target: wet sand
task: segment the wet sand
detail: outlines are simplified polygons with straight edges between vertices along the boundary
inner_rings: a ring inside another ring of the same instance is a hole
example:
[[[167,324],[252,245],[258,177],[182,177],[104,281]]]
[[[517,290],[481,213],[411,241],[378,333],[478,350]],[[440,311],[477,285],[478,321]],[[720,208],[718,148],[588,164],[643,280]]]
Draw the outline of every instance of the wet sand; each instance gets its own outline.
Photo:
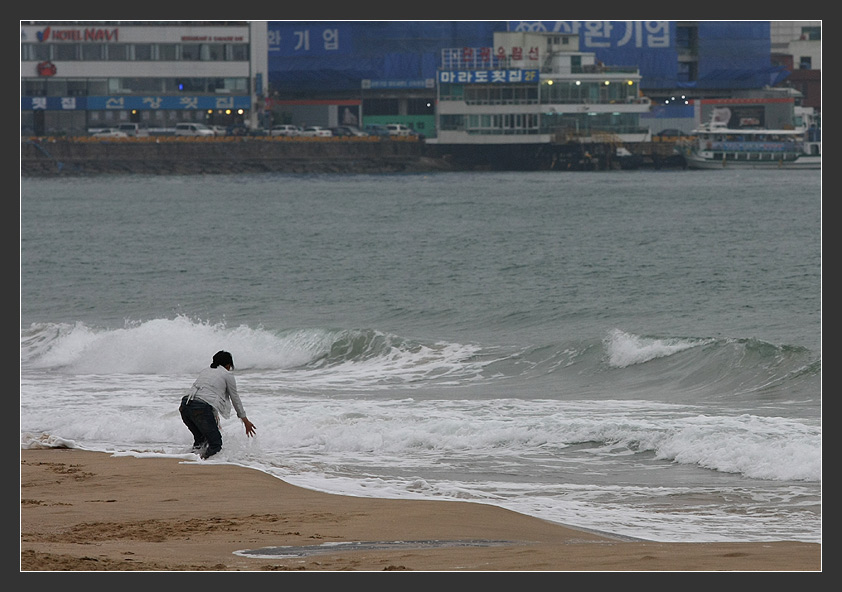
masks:
[[[328,571],[593,571],[822,571],[821,544],[789,541],[733,543],[662,543],[636,540],[572,528],[487,505],[468,502],[371,499],[327,494],[296,487],[262,472],[241,467],[164,458],[139,458],[68,449],[21,450],[20,568],[22,572],[59,571],[270,571],[293,570]]]

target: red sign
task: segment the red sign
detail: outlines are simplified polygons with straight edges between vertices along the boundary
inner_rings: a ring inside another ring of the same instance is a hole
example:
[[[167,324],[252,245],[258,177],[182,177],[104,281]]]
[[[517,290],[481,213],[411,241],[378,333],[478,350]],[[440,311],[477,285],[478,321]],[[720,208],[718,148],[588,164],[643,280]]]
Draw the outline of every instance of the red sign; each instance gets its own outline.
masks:
[[[83,42],[107,41],[114,42],[118,41],[118,35],[119,29],[87,28],[60,28],[46,27],[43,31],[39,31],[35,34],[40,42]]]
[[[52,63],[48,61],[43,61],[38,63],[36,67],[39,76],[52,76],[56,74],[57,70],[56,66]]]

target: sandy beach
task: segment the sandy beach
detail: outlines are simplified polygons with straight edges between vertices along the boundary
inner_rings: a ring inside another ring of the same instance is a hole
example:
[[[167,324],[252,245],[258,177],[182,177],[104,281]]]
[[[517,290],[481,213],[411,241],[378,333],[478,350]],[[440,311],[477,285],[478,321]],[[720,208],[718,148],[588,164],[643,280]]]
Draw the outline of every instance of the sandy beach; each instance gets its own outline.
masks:
[[[177,459],[139,458],[68,449],[21,450],[20,572],[103,571],[425,571],[821,571],[821,544],[786,541],[735,543],[665,543],[641,541],[583,531],[482,504],[466,502],[370,499],[326,494],[295,487],[262,472],[241,467],[204,463],[186,463]]]

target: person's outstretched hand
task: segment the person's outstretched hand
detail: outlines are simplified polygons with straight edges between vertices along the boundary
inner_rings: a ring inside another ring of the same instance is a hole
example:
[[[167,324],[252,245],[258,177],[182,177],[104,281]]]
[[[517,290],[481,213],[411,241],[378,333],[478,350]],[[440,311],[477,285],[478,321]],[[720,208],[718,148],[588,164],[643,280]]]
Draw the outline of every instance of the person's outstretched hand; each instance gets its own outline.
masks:
[[[242,421],[244,425],[247,436],[250,437],[254,436],[256,432],[256,427],[248,418],[244,417]]]

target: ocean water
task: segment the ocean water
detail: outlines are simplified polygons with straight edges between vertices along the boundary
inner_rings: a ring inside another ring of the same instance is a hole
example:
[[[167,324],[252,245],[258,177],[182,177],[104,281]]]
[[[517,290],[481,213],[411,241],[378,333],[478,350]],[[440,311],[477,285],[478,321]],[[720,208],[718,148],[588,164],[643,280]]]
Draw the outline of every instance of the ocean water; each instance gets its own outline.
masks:
[[[121,455],[175,457],[187,462],[227,463],[250,467],[310,489],[355,496],[474,501],[569,525],[655,541],[821,541],[821,176],[819,171],[641,171],[344,175],[124,176],[20,181],[20,447],[69,446]],[[232,351],[240,393],[258,436],[248,439],[238,419],[222,420],[224,450],[207,462],[189,453],[192,440],[178,413],[179,399],[218,349]]]

